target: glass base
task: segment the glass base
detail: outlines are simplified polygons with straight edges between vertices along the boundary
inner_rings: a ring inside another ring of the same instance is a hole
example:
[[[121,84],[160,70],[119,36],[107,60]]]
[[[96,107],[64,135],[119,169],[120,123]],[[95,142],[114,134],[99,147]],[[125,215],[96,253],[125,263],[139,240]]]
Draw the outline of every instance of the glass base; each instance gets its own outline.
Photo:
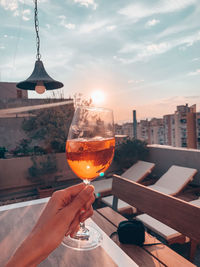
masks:
[[[86,231],[82,232],[78,232],[78,234],[73,238],[69,237],[71,236],[64,237],[63,242],[62,240],[62,245],[66,246],[66,247],[81,251],[82,250],[90,250],[95,248],[99,246],[102,242],[103,238],[100,232],[99,232],[94,228],[90,226],[86,226]]]

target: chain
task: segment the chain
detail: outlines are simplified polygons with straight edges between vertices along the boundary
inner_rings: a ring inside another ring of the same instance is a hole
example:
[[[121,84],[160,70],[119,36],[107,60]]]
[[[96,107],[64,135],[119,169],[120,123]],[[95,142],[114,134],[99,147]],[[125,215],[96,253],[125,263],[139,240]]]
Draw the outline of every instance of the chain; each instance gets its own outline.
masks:
[[[40,51],[40,45],[39,30],[39,26],[38,15],[37,4],[37,0],[34,0],[35,4],[34,15],[35,13],[34,20],[35,24],[36,38],[36,42],[37,54],[36,56],[37,60],[40,60],[41,56]]]

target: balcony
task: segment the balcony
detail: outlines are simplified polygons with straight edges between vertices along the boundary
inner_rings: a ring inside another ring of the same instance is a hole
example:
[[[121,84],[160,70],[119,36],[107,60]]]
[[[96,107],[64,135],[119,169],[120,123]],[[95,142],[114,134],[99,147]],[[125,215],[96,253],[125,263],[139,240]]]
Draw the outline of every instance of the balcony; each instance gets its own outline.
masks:
[[[147,161],[155,163],[155,168],[146,182],[155,182],[160,177],[173,165],[177,165],[185,167],[194,168],[198,170],[198,172],[195,176],[193,181],[188,185],[182,193],[177,196],[177,197],[187,201],[197,198],[200,194],[200,150],[173,147],[160,145],[149,145],[149,155]],[[26,179],[27,169],[31,164],[29,156],[24,158],[6,159],[0,160],[0,165],[1,175],[0,179],[1,189],[1,204],[8,204],[14,202],[19,202],[24,200],[35,199],[39,198],[36,191],[38,184],[32,184]],[[54,189],[64,188],[79,181],[66,166],[65,161],[65,153],[60,153],[56,155],[58,162],[58,171],[60,176],[57,185]],[[177,244],[170,246],[176,251],[186,257],[188,245],[178,245]],[[196,253],[194,263],[200,266],[200,250],[198,249]],[[113,163],[111,171],[114,172],[117,167]]]

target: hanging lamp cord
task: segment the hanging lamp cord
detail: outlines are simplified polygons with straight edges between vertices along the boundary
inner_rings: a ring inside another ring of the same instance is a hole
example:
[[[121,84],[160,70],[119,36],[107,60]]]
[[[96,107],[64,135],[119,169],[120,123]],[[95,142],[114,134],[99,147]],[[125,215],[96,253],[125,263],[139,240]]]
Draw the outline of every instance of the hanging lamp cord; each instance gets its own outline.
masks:
[[[41,59],[40,48],[40,43],[39,30],[39,26],[38,15],[37,4],[37,0],[34,0],[35,5],[34,14],[35,32],[36,30],[36,48],[37,50],[36,59],[39,60]]]

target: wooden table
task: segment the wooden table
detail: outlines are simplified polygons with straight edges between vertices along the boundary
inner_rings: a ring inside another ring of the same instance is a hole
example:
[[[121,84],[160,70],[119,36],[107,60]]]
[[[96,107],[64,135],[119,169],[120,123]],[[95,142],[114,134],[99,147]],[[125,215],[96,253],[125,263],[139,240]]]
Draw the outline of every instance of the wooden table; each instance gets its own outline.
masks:
[[[121,245],[115,236],[112,241],[109,237],[110,234],[115,231],[119,222],[126,219],[108,207],[95,211],[93,217],[89,221],[90,224],[96,224],[96,226],[101,232],[103,229],[103,241],[102,246],[90,251],[77,251],[69,249],[61,245],[53,252],[49,256],[46,260],[42,262],[39,266],[44,267],[62,267],[66,266],[81,267],[87,266],[88,267],[102,267],[106,266],[113,267],[120,266],[125,267],[144,266],[195,266],[164,245],[160,245],[142,248],[134,245]],[[44,199],[29,201],[0,207],[0,266],[4,266],[4,265],[15,250],[30,231],[37,220],[48,199],[49,198]],[[146,233],[146,243],[150,243],[157,242],[157,240]]]

